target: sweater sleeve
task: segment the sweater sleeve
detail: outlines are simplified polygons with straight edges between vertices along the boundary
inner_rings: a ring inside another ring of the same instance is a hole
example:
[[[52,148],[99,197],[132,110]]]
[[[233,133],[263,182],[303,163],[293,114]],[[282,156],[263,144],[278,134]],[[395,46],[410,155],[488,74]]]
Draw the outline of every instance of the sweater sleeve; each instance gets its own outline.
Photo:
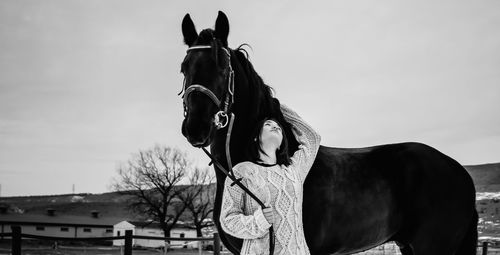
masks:
[[[285,105],[281,104],[281,109],[284,117],[286,121],[290,123],[292,127],[292,131],[295,137],[299,143],[299,148],[293,155],[291,159],[292,163],[290,168],[296,170],[302,183],[304,182],[311,167],[316,157],[317,153],[319,149],[321,138],[319,134],[309,125],[295,112],[291,109]]]
[[[228,178],[226,178],[223,195],[220,218],[220,223],[223,230],[227,233],[235,237],[243,239],[256,239],[262,237],[266,234],[271,226],[266,219],[260,207],[254,212],[248,215],[244,214],[245,200],[246,193],[238,186],[236,185],[231,186],[232,181]],[[241,177],[238,173],[237,165],[234,170],[237,178]],[[245,178],[243,178],[242,183],[248,187]]]

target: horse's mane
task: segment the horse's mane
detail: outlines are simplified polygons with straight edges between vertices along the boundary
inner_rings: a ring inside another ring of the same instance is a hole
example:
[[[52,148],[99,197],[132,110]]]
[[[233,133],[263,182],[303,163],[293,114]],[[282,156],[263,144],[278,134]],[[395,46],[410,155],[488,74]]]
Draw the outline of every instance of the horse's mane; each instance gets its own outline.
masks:
[[[235,49],[233,51],[236,58],[242,68],[245,75],[248,81],[249,89],[252,100],[255,104],[251,112],[255,113],[254,117],[256,122],[264,118],[276,115],[276,110],[280,110],[276,106],[277,100],[273,96],[273,89],[269,85],[265,84],[262,78],[258,75],[249,59],[249,55],[247,50],[243,47],[250,45],[246,44],[242,44]]]
[[[258,95],[252,99],[264,100],[264,104],[272,106],[273,96],[272,97],[273,92],[272,88],[264,83],[263,79],[258,75],[253,66],[249,60],[249,55],[247,51],[243,46],[250,46],[247,44],[242,44],[232,51],[243,70],[249,83],[251,93],[252,92],[258,92]],[[216,66],[220,64],[218,59],[219,53],[220,48],[223,47],[223,43],[219,39],[215,38],[215,33],[213,29],[203,29],[200,33],[194,45],[208,45],[212,46],[212,56],[216,62]],[[260,112],[260,110],[256,112]]]
[[[298,143],[293,135],[291,131],[291,126],[285,120],[280,109],[280,103],[278,99],[273,97],[274,91],[271,86],[265,84],[262,78],[257,73],[249,60],[249,55],[244,46],[250,46],[247,44],[242,44],[233,51],[236,58],[243,70],[249,83],[249,92],[250,96],[255,103],[252,110],[250,115],[254,124],[267,117],[275,118],[284,126],[289,142],[289,152],[292,153],[298,148]]]

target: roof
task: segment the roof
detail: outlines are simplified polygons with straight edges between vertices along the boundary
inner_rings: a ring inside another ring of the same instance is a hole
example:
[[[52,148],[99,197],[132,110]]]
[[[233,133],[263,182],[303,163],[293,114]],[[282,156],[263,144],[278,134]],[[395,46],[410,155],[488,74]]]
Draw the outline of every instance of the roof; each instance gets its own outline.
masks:
[[[160,223],[159,222],[143,221],[126,221],[129,223],[135,226],[136,227],[144,228],[148,228],[161,229]],[[177,228],[191,228],[193,227],[192,224],[184,223],[185,222],[182,222],[175,224],[176,229]]]
[[[57,226],[78,226],[95,227],[112,228],[114,224],[124,220],[122,218],[102,217],[94,218],[90,216],[82,216],[60,215],[50,216],[46,215],[24,214],[0,214],[0,224],[19,225],[34,225]]]

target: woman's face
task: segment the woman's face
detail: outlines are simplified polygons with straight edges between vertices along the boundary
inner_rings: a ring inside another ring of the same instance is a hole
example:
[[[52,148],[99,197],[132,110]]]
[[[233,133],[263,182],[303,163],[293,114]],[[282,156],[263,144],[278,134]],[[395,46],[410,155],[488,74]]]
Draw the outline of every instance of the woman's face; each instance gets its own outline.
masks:
[[[283,135],[282,130],[280,126],[276,121],[272,120],[266,120],[263,125],[260,136],[260,141],[263,146],[275,146],[277,150],[279,148],[281,144],[283,139]]]

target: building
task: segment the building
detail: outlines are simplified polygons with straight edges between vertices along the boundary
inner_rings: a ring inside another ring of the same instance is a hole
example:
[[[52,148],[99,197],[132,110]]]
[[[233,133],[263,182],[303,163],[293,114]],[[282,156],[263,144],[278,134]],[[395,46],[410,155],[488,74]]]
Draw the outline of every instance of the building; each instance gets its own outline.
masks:
[[[123,219],[104,217],[99,217],[99,212],[93,211],[87,216],[75,216],[59,215],[52,209],[48,209],[46,214],[40,215],[22,214],[0,213],[0,233],[11,233],[11,226],[17,225],[21,227],[22,233],[44,236],[77,238],[84,237],[109,237],[113,236],[113,225]]]
[[[478,213],[481,218],[492,218],[499,219],[500,217],[500,199],[498,198],[494,198],[492,199],[483,199],[479,200],[479,198],[476,202],[476,205]]]
[[[98,211],[93,211],[87,216],[81,216],[59,215],[52,209],[48,209],[46,213],[41,215],[31,214],[25,214],[0,212],[0,233],[12,233],[11,226],[20,226],[22,233],[43,236],[74,238],[95,237],[101,237],[124,236],[126,230],[132,230],[133,235],[160,237],[164,237],[163,233],[158,222],[146,222],[123,220],[123,218],[100,217]],[[181,222],[175,226],[171,231],[170,236],[180,238],[196,238],[196,230],[188,225]],[[157,248],[166,246],[162,240],[133,239],[133,245],[137,246]],[[170,248],[197,248],[199,242],[177,241],[170,241]],[[118,246],[124,245],[124,240],[113,240],[113,245]],[[7,240],[11,237],[5,237]]]
[[[123,221],[121,221],[113,226],[115,236],[120,236],[124,235],[126,230],[132,230],[133,235],[148,236],[160,237],[164,237],[163,230],[161,230],[160,224],[156,222]],[[183,223],[179,223],[181,224],[176,224],[176,227],[172,229],[170,233],[170,237],[183,238],[196,238],[196,230]],[[158,240],[133,239],[133,245],[136,246],[157,248],[160,247],[164,247],[164,240]],[[169,245],[173,248],[177,247],[180,248],[184,247],[189,242],[183,241],[171,241]],[[114,240],[112,245],[119,246],[124,245],[124,240]],[[192,244],[190,248],[195,248]]]

